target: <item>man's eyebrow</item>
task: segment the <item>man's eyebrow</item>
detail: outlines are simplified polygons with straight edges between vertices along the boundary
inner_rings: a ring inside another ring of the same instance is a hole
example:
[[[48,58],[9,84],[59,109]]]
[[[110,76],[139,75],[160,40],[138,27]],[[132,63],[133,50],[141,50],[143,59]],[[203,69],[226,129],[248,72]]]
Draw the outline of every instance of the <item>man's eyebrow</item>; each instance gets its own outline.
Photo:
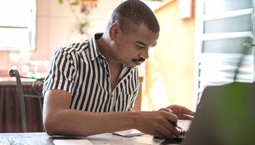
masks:
[[[137,41],[135,42],[145,46],[146,47],[147,47],[149,46],[144,43],[140,41]]]

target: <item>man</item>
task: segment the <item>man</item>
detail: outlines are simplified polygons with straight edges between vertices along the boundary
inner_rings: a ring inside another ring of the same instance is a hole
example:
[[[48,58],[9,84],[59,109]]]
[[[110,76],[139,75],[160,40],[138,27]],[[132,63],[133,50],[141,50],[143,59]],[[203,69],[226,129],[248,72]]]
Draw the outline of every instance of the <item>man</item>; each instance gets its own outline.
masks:
[[[76,43],[60,49],[56,52],[53,58],[50,70],[44,84],[44,108],[43,112],[44,124],[46,130],[49,135],[68,135],[85,136],[108,132],[112,132],[129,129],[137,129],[143,132],[162,138],[171,138],[179,136],[179,132],[169,121],[177,122],[178,117],[181,119],[189,118],[184,114],[192,115],[193,112],[182,106],[175,105],[160,109],[159,111],[145,112],[136,112],[130,111],[134,105],[134,101],[138,92],[139,83],[137,66],[148,59],[148,49],[156,45],[159,34],[159,25],[156,18],[151,10],[143,3],[137,0],[129,0],[120,4],[113,12],[106,29],[103,34],[97,34],[89,40],[80,43]]]

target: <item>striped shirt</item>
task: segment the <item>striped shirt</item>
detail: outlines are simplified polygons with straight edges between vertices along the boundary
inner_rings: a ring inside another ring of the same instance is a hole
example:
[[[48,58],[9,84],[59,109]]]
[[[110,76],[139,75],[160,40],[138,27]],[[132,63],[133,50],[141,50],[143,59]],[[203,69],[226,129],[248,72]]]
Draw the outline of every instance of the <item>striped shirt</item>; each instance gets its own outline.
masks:
[[[72,97],[70,107],[72,109],[87,111],[92,112],[109,112],[126,111],[134,106],[134,102],[136,98],[138,91],[139,85],[138,72],[138,68],[129,68],[123,65],[123,67],[116,86],[112,91],[111,87],[109,66],[104,56],[100,52],[95,41],[103,35],[101,34],[96,34],[88,40],[81,43],[74,43],[68,46],[63,47],[56,51],[53,57],[51,64],[50,69],[46,78],[43,89],[43,94],[45,94],[47,90],[55,89],[62,90],[66,91],[70,93]]]

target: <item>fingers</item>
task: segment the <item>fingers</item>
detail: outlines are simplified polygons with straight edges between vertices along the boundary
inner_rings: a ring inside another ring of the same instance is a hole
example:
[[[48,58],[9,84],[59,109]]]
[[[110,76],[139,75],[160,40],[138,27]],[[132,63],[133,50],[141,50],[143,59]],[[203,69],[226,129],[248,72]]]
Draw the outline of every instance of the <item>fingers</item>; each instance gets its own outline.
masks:
[[[168,112],[164,112],[166,113],[165,116],[167,120],[168,121],[165,121],[163,125],[167,130],[171,131],[172,134],[174,134],[174,136],[179,137],[179,133],[177,129],[173,126],[174,125],[170,123],[170,121],[175,122],[177,122],[178,118],[176,115],[171,113],[171,114]],[[165,133],[167,133],[166,131]]]
[[[190,120],[194,118],[195,117],[183,114],[177,114],[178,118],[178,119],[183,120]]]
[[[187,108],[183,106],[177,105],[173,105],[166,107],[170,109],[174,112],[173,113],[177,115],[180,120],[183,116],[181,115],[189,115],[191,116],[189,117],[183,117],[186,118],[192,119],[190,117],[193,116],[194,116],[194,112]]]
[[[165,114],[166,119],[174,122],[177,122],[178,118],[179,117],[175,114],[174,114],[167,112],[163,112],[167,114]]]
[[[153,136],[166,139],[173,139],[174,137],[175,136],[171,133],[172,132],[167,129],[163,127],[161,128],[160,129],[159,133],[158,131],[156,135]]]
[[[179,137],[179,133],[175,127],[174,127],[169,123],[165,124],[162,124],[162,126],[159,126],[157,129],[156,135],[155,133],[154,136],[157,137],[168,139],[173,139],[175,137]]]
[[[167,109],[163,108],[159,110],[151,112],[137,112],[139,113],[139,117],[138,121],[139,125],[138,124],[137,129],[145,133],[150,134],[157,137],[164,138],[169,138],[171,139],[175,137],[179,137],[179,133],[177,129],[170,123],[170,121],[175,122],[177,122],[178,118],[175,114],[173,114],[171,109]]]
[[[173,113],[173,111],[169,108],[162,108],[158,110],[165,111],[171,113]]]
[[[173,136],[177,137],[181,136],[180,135],[178,130],[169,122],[168,122],[162,126],[164,126],[164,130],[163,127],[161,130],[163,133],[164,134],[169,138],[172,139],[175,137]]]
[[[192,115],[179,113],[174,114],[177,115],[179,120],[190,120],[194,118],[194,116]]]
[[[185,107],[183,107],[182,110],[183,114],[186,114],[194,116],[194,112]]]

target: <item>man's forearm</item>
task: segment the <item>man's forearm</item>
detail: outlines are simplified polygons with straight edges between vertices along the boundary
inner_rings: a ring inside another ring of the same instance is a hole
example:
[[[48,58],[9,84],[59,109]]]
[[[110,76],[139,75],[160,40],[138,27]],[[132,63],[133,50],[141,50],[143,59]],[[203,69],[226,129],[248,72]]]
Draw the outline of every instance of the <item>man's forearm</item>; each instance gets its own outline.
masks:
[[[44,118],[45,128],[48,134],[51,135],[64,135],[85,136],[92,135],[101,133],[112,132],[129,129],[135,128],[134,121],[137,114],[134,112],[129,111],[127,112],[117,112],[103,113],[99,113],[87,112],[69,109],[64,109],[58,111],[51,115],[51,114]]]
[[[177,122],[177,116],[167,111],[162,110],[156,111],[146,112],[142,111],[134,112],[131,111],[123,112],[95,113],[70,109],[69,108],[71,100],[71,94],[65,91],[59,90],[48,90],[44,98],[44,108],[43,112],[44,124],[46,130],[49,135],[61,135],[82,136],[86,136],[108,132],[112,132],[129,129],[137,129],[142,132],[163,138],[173,138],[173,135],[178,136],[179,134],[176,128],[171,125],[170,121]]]

